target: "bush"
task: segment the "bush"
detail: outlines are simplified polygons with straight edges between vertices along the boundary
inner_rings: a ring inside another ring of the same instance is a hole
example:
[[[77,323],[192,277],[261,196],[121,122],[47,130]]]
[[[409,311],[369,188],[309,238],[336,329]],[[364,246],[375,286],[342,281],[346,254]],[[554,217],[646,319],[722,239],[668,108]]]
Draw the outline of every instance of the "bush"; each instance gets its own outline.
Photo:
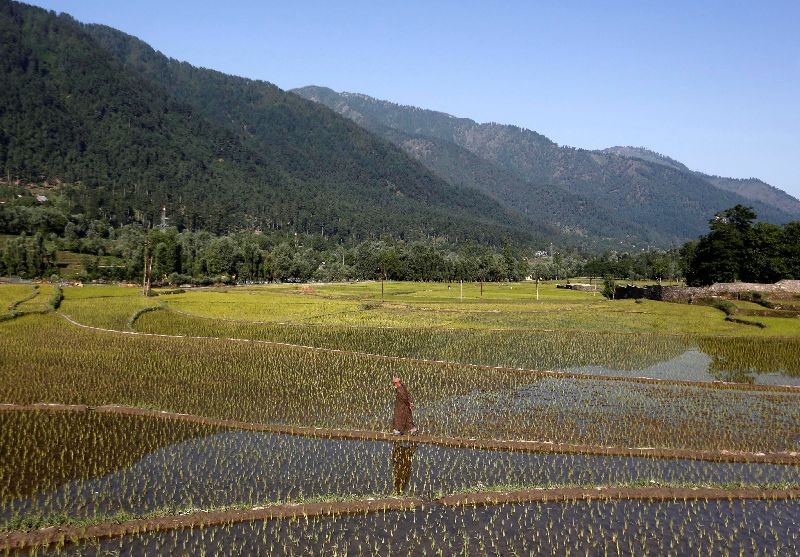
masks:
[[[168,278],[169,285],[173,286],[177,286],[181,284],[190,284],[192,281],[192,277],[188,275],[176,273],[171,273]]]
[[[60,285],[56,285],[53,293],[49,301],[50,306],[54,311],[58,309],[60,305],[63,300],[63,291]]]
[[[727,316],[731,316],[735,314],[737,310],[736,305],[732,302],[728,300],[716,300],[712,301],[711,306],[724,312]]]
[[[616,283],[613,278],[609,277],[605,277],[603,281],[603,285],[602,294],[605,298],[614,300],[615,297]]]

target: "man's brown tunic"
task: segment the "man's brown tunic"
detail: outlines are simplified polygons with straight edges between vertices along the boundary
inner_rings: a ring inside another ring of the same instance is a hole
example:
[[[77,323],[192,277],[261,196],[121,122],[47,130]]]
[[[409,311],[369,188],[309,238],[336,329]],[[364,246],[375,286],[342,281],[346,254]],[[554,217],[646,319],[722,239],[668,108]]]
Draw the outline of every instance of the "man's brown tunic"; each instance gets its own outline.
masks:
[[[402,432],[408,431],[415,427],[412,417],[411,406],[411,400],[408,392],[405,386],[401,383],[396,389],[396,396],[394,408],[393,429]]]

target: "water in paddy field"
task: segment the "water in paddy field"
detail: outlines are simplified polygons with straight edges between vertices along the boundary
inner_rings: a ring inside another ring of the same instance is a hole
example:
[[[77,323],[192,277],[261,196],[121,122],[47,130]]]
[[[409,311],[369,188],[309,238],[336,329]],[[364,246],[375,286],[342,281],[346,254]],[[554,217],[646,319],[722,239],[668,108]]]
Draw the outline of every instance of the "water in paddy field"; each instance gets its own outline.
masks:
[[[682,381],[727,381],[763,385],[777,385],[800,386],[800,375],[781,368],[766,372],[755,363],[750,368],[727,363],[725,357],[715,357],[698,348],[694,347],[674,357],[661,361],[640,369],[624,369],[595,365],[586,365],[560,368],[561,371],[591,375],[630,377],[642,377]],[[797,357],[800,366],[800,353]]]
[[[795,501],[746,501],[653,502],[643,501],[590,501],[586,502],[509,504],[481,507],[446,508],[438,505],[429,505],[415,510],[306,519],[258,521],[223,526],[150,533],[65,546],[63,550],[52,549],[48,553],[70,555],[155,555],[164,554],[249,555],[476,555],[640,555],[797,555],[800,551],[800,534],[796,526],[800,519],[800,505]]]
[[[773,451],[796,451],[800,449],[800,407],[797,393],[771,392],[712,388],[690,385],[649,384],[626,381],[549,376],[529,382],[525,380],[515,387],[495,391],[478,390],[421,404],[415,415],[423,428],[436,428],[437,433],[450,436],[471,436],[489,438],[548,440],[563,443],[633,447],[666,447],[699,450],[736,450],[750,452]]]
[[[74,479],[53,490],[0,502],[0,522],[8,521],[13,515],[64,513],[75,518],[124,512],[141,513],[161,509],[209,508],[237,504],[256,505],[279,500],[300,500],[322,496],[413,495],[429,499],[466,489],[506,485],[603,485],[635,482],[712,483],[800,484],[800,466],[706,462],[691,460],[661,460],[644,458],[562,455],[447,448],[433,445],[349,440],[327,440],[261,432],[227,431],[176,443],[151,452],[130,465],[99,477]]]
[[[602,366],[584,366],[567,368],[563,371],[593,375],[635,377],[645,377],[687,381],[713,381],[717,379],[708,371],[713,359],[700,350],[691,349],[676,357],[654,364],[643,369],[630,370],[618,369],[612,369]],[[790,379],[796,379],[800,382],[800,378],[786,378]]]

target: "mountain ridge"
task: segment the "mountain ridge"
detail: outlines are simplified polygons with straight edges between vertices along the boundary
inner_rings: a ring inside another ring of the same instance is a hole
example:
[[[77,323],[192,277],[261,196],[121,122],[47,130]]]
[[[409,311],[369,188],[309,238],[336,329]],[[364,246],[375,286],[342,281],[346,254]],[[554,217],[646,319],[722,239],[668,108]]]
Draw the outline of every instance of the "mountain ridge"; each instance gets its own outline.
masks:
[[[147,224],[156,220],[162,206],[168,206],[171,222],[179,227],[223,232],[265,229],[311,231],[356,240],[388,234],[398,238],[446,237],[451,241],[471,240],[499,245],[508,240],[527,245],[535,240],[523,217],[483,194],[451,186],[389,142],[371,134],[328,109],[285,92],[271,84],[230,76],[167,58],[136,38],[110,28],[81,24],[69,16],[6,0],[0,0],[0,67],[9,85],[0,90],[0,168],[5,176],[30,181],[50,180],[80,185],[65,192],[76,205],[74,210],[116,225],[138,222]],[[126,52],[143,54],[130,60],[120,55]]]
[[[748,199],[737,193],[719,187],[675,161],[673,165],[615,153],[560,146],[540,133],[517,126],[493,123],[479,124],[467,118],[461,118],[444,113],[380,100],[361,94],[340,94],[327,88],[310,86],[292,91],[326,105],[361,124],[374,127],[379,124],[408,133],[453,143],[468,150],[488,163],[515,175],[525,183],[555,187],[588,200],[615,221],[629,223],[633,230],[645,228],[649,234],[638,234],[642,242],[669,245],[698,236],[706,231],[709,215],[737,204],[751,204],[763,220],[781,223],[794,219],[795,215],[757,199]]]
[[[644,147],[624,147],[618,146],[601,150],[632,158],[638,158],[691,172],[712,184],[717,188],[736,193],[748,199],[757,200],[785,210],[795,216],[800,216],[800,201],[786,192],[755,177],[743,178],[734,178],[700,172],[689,169],[686,165],[669,157],[653,151]]]

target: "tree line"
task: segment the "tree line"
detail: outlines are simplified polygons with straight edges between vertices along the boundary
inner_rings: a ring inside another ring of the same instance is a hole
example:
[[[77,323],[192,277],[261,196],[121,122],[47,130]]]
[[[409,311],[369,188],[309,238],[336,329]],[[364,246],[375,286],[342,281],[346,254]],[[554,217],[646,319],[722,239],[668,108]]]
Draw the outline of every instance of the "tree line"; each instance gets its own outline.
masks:
[[[453,243],[440,238],[405,240],[386,236],[358,241],[284,230],[244,231],[224,235],[166,227],[156,230],[135,224],[113,226],[109,219],[88,217],[59,195],[41,205],[30,195],[0,205],[0,249],[0,276],[13,275],[25,278],[48,277],[59,274],[57,251],[79,253],[84,267],[78,278],[85,280],[142,281],[145,255],[152,256],[152,278],[155,284],[336,281],[378,279],[420,281],[516,281],[531,278],[566,280],[574,277],[611,278],[621,280],[684,281],[691,285],[736,281],[774,282],[783,278],[800,278],[800,223],[794,222],[781,226],[758,222],[751,208],[739,206],[717,213],[710,221],[710,234],[672,250],[609,251],[591,256],[574,249],[552,249],[547,252],[535,252],[506,243],[500,248],[471,242]]]
[[[781,226],[763,222],[753,223],[758,215],[749,207],[739,205],[718,213],[709,222],[710,232],[696,241],[687,243],[682,250],[686,265],[686,280],[689,285],[705,285],[717,282],[732,282],[737,281],[761,283],[773,283],[782,279],[800,279],[800,222],[790,222]]]

